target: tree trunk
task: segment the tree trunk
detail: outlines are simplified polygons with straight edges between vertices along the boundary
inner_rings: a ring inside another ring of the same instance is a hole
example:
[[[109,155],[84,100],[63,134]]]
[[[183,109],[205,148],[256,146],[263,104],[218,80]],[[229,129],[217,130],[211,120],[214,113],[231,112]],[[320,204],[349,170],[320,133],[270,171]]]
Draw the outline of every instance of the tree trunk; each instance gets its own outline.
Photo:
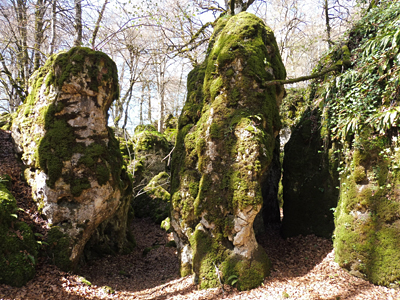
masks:
[[[17,45],[18,49],[18,59],[17,66],[19,74],[19,84],[26,93],[27,90],[29,74],[29,66],[27,46],[27,12],[26,1],[21,0],[17,0],[17,6],[13,8],[16,10],[18,23],[18,31],[20,36],[20,40]]]
[[[331,48],[332,41],[331,40],[331,29],[330,24],[329,11],[328,0],[325,0],[323,10],[324,8],[325,18],[326,25],[327,39],[328,47]]]
[[[75,36],[74,46],[81,46],[82,44],[82,0],[74,0],[75,2],[75,30],[76,38]]]
[[[146,86],[144,82],[142,80],[142,88],[140,101],[139,110],[139,124],[142,125],[143,125],[143,106],[145,94],[145,90]]]
[[[246,2],[245,2],[242,0],[225,0],[225,4],[228,12],[228,14],[232,15],[232,16],[248,9],[248,7],[256,0],[249,0]]]
[[[100,25],[101,21],[103,17],[106,6],[108,4],[108,0],[105,0],[105,1],[100,12],[94,29],[92,37],[92,42],[91,40],[92,45],[92,49],[95,49],[95,42]]]
[[[51,36],[49,48],[49,53],[51,56],[54,52],[56,36],[56,31],[57,15],[56,10],[57,12],[57,0],[53,0],[52,3],[52,10],[51,29]]]
[[[151,95],[150,86],[149,82],[147,82],[148,98],[148,120],[150,124],[152,123],[151,104]]]
[[[40,49],[41,45],[43,42],[43,21],[44,15],[46,11],[46,0],[37,0],[36,6],[35,17],[35,34],[34,55],[34,70],[35,70],[39,69],[41,62],[41,53]]]

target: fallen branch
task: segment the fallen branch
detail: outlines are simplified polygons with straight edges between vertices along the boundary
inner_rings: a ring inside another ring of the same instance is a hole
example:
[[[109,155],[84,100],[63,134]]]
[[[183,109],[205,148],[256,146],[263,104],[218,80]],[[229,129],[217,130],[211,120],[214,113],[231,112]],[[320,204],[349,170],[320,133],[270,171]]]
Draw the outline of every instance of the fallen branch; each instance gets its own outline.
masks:
[[[299,77],[297,78],[285,80],[276,80],[268,81],[264,83],[266,86],[282,84],[280,85],[295,83],[317,78],[323,76],[328,73],[335,71],[339,71],[342,67],[341,65],[336,65],[335,63],[335,65],[320,72],[311,75]]]
[[[167,166],[171,165],[170,164],[171,155],[175,148],[175,145],[168,155],[161,160],[162,161],[164,161],[168,156],[168,161]]]

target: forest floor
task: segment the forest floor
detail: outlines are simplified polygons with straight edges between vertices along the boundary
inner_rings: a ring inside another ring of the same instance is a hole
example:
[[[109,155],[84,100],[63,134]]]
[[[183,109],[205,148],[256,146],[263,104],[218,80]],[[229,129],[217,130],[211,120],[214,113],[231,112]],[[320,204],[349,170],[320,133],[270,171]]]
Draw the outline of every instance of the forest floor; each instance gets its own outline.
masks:
[[[148,219],[134,219],[131,226],[137,245],[131,254],[105,257],[83,266],[74,274],[61,271],[51,264],[51,259],[43,255],[38,263],[36,276],[25,287],[17,288],[0,284],[0,299],[246,299],[266,299],[270,300],[289,299],[322,300],[367,299],[400,300],[400,290],[396,290],[374,285],[364,280],[352,276],[340,268],[334,261],[334,255],[331,241],[311,235],[284,239],[279,236],[279,228],[270,228],[263,236],[258,238],[259,243],[266,251],[272,262],[272,271],[260,287],[249,291],[240,291],[228,285],[206,290],[199,290],[190,276],[180,278],[176,248],[168,247],[167,243],[172,240],[172,234],[166,232]],[[19,213],[19,218],[34,226],[36,231],[46,235],[46,222],[37,211],[30,195],[30,188],[22,179],[21,168],[12,150],[12,145],[9,133],[0,130],[0,174],[9,174],[13,180],[12,191],[18,203],[24,210]]]

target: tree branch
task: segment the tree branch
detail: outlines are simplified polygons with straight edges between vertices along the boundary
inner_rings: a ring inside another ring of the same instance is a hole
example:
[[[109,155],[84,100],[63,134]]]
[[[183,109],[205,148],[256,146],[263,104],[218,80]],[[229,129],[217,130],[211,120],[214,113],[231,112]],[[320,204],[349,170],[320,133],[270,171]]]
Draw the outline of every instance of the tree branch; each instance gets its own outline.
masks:
[[[285,80],[276,80],[268,81],[264,83],[266,86],[282,84],[280,85],[295,83],[317,78],[323,76],[328,73],[335,71],[339,71],[340,70],[342,66],[336,64],[322,71],[311,75],[299,77],[297,78]]]

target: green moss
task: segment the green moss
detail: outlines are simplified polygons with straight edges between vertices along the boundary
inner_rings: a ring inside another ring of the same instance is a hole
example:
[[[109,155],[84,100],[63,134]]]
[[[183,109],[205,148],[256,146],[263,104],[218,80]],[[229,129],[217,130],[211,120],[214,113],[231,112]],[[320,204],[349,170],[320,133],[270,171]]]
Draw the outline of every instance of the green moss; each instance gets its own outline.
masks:
[[[193,274],[192,265],[187,263],[185,264],[181,264],[180,267],[180,275],[181,277],[185,277],[189,275]]]
[[[35,273],[35,268],[37,256],[37,245],[31,228],[26,223],[17,221],[16,216],[17,207],[15,199],[4,185],[0,182],[0,263],[0,283],[11,285],[19,287],[23,285],[33,277]]]
[[[92,61],[92,65],[97,67],[89,68],[87,69],[90,80],[88,80],[90,89],[97,92],[100,82],[105,82],[111,80],[115,83],[118,83],[118,72],[115,63],[103,52],[91,50],[90,48],[80,47],[75,47],[66,52],[58,54],[54,61],[54,65],[60,67],[60,70],[55,72],[53,78],[57,86],[61,88],[65,81],[69,80],[71,77],[84,72],[85,60]],[[113,94],[113,99],[118,99],[119,95],[119,89],[118,84],[113,84],[114,89],[110,92]]]
[[[245,290],[249,290],[259,286],[264,281],[265,277],[269,276],[269,272],[271,265],[270,261],[267,256],[265,252],[261,248],[256,251],[253,260],[246,260],[239,256],[235,255],[230,255],[228,259],[224,261],[221,267],[222,272],[225,282],[229,284],[227,281],[231,276],[235,276],[236,281],[235,283],[238,289],[242,291]]]
[[[63,233],[58,226],[54,226],[49,230],[47,238],[48,248],[48,254],[53,260],[52,262],[61,269],[65,271],[70,271],[72,267],[72,263],[70,257],[72,253],[72,249],[70,243],[70,239],[67,234]]]
[[[36,122],[43,124],[47,134],[43,137],[37,137],[38,147],[35,154],[37,166],[44,170],[48,176],[47,185],[53,189],[58,178],[63,177],[67,184],[71,184],[71,189],[74,196],[79,196],[82,191],[90,186],[87,178],[89,174],[84,174],[85,178],[72,178],[71,174],[61,174],[64,162],[70,160],[73,153],[80,153],[85,154],[79,162],[89,167],[101,186],[109,179],[110,169],[117,165],[122,165],[119,161],[119,156],[115,157],[109,155],[111,150],[107,146],[94,143],[86,148],[84,144],[77,143],[73,128],[67,122],[69,118],[75,116],[54,117],[59,112],[64,108],[64,103],[57,100],[41,108]],[[61,89],[64,83],[77,74],[88,72],[90,89],[97,92],[99,85],[107,84],[111,79],[116,83],[111,86],[116,87],[110,92],[118,98],[118,83],[117,70],[115,64],[106,54],[81,47],[76,47],[67,52],[63,52],[53,56],[32,77],[31,83],[32,89],[24,104],[26,117],[32,112],[33,107],[38,100],[39,90],[51,86]],[[91,68],[84,69],[86,63],[93,64]]]
[[[47,131],[45,136],[40,141],[37,152],[37,160],[38,166],[48,174],[48,178],[47,183],[49,187],[54,188],[55,183],[62,175],[63,162],[71,159],[73,153],[71,150],[76,144],[72,129],[65,120],[56,120],[50,124],[46,120],[46,126]]]
[[[17,208],[16,201],[15,199],[8,190],[5,184],[4,185],[5,181],[0,181],[0,218],[1,222],[8,223],[12,222],[14,218],[10,214],[14,214]],[[2,178],[4,178],[3,175]]]
[[[13,229],[0,223],[0,237],[1,241],[0,250],[0,283],[8,284],[19,287],[24,285],[28,281],[33,278],[35,272],[36,258],[37,254],[36,243],[31,228],[25,223],[19,222],[14,224]]]
[[[370,136],[359,136],[356,142],[361,147],[354,152],[352,160],[354,168],[342,175],[341,196],[335,215],[336,226],[334,243],[336,259],[339,265],[349,270],[352,274],[363,277],[376,284],[388,286],[400,279],[400,256],[398,250],[400,246],[400,229],[399,225],[400,205],[397,195],[399,173],[390,171],[397,162],[378,156],[389,146],[380,142],[380,137]],[[360,176],[362,170],[364,180],[357,180]]]
[[[263,82],[273,79],[284,79],[286,75],[273,34],[260,19],[249,13],[241,13],[231,18],[221,17],[215,26],[213,36],[210,42],[205,61],[188,75],[188,95],[178,123],[178,133],[172,163],[172,184],[171,188],[173,209],[179,216],[179,223],[195,233],[187,237],[194,254],[193,268],[201,288],[215,287],[220,284],[215,272],[215,267],[220,265],[228,258],[234,247],[228,237],[233,234],[233,220],[226,215],[234,215],[238,209],[244,209],[250,206],[259,207],[263,202],[260,181],[272,160],[275,143],[275,135],[280,128],[277,100],[283,92],[280,86],[266,87]],[[252,280],[250,274],[243,274],[241,288],[247,288],[259,284],[262,280]],[[199,221],[203,218],[213,225],[212,229],[204,230],[199,227]],[[185,274],[192,271],[190,266],[180,266]],[[265,262],[249,260],[250,265],[259,263],[267,269]]]
[[[134,132],[136,134],[137,134],[143,131],[157,131],[157,130],[154,126],[150,124],[145,124],[147,125],[139,125],[135,127]]]
[[[357,166],[355,169],[353,174],[355,182],[358,183],[360,183],[367,179],[366,173],[365,172],[365,168],[362,166]]]
[[[167,232],[169,232],[171,228],[170,219],[168,216],[167,218],[166,218],[161,222],[161,226],[159,226]]]

